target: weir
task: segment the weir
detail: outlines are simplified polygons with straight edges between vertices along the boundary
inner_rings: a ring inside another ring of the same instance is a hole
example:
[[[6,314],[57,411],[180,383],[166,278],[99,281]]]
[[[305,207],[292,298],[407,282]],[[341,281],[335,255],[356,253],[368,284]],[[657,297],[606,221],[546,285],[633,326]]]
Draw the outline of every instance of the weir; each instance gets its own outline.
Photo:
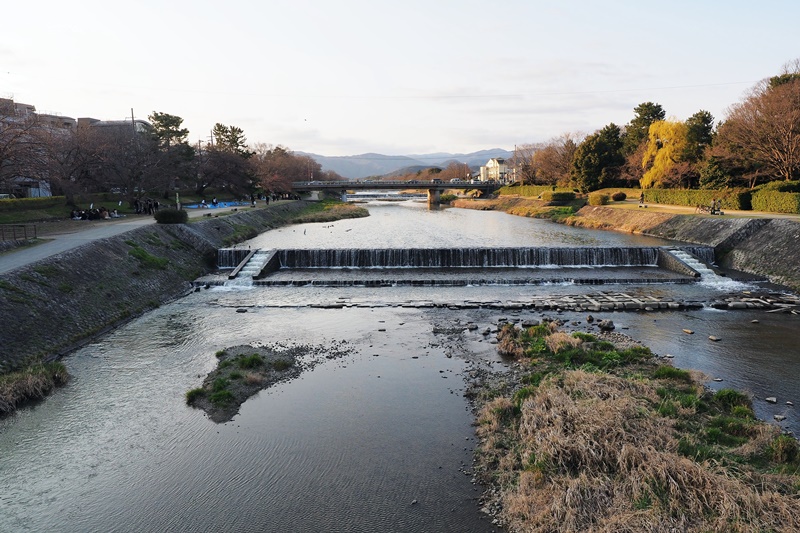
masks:
[[[289,286],[428,286],[586,284],[593,285],[627,283],[692,283],[701,278],[697,265],[702,264],[698,257],[713,259],[713,248],[698,246],[683,247],[508,247],[504,248],[334,249],[226,250],[225,260],[231,265],[244,252],[245,256],[228,276],[229,282],[213,278],[196,281],[195,285],[240,285],[246,281],[248,285]]]
[[[606,248],[590,247],[567,248],[559,247],[534,247],[530,248],[451,248],[429,249],[290,249],[277,251],[282,269],[329,268],[459,268],[530,267],[612,267],[657,266],[659,247]]]

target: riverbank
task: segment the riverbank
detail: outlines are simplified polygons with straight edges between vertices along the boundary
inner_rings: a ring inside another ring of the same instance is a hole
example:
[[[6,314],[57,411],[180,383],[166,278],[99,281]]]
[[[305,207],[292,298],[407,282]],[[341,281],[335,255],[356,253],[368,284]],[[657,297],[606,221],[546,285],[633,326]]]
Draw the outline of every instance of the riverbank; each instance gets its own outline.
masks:
[[[468,393],[480,407],[477,418],[479,440],[475,468],[478,479],[491,488],[484,497],[484,509],[510,531],[795,531],[800,525],[800,512],[795,497],[800,468],[800,451],[796,438],[781,434],[779,427],[756,420],[748,396],[726,388],[713,393],[703,386],[704,376],[671,367],[641,344],[621,334],[604,332],[568,332],[559,321],[547,319],[520,327],[504,324],[497,335],[499,353],[513,360],[511,372],[485,376]]]
[[[237,243],[265,231],[293,223],[309,211],[318,212],[318,206],[309,202],[291,202],[255,209],[247,209],[220,216],[204,217],[189,224],[169,225],[153,224],[126,232],[120,235],[98,240],[0,275],[0,315],[3,319],[3,327],[0,331],[0,344],[3,348],[0,358],[0,375],[27,367],[35,361],[52,361],[130,320],[192,291],[191,281],[214,270],[217,249]],[[11,404],[17,405],[27,397],[25,379],[9,389],[17,391]]]
[[[458,200],[452,203],[455,207],[484,210],[499,210],[516,215],[550,219],[573,226],[641,234],[714,247],[717,264],[722,267],[761,276],[776,284],[800,291],[800,249],[796,245],[800,232],[800,223],[792,219],[780,218],[712,216],[656,212],[646,209],[621,209],[605,206],[584,206],[573,213],[570,208],[548,206],[540,200],[517,197],[501,197],[489,200]]]

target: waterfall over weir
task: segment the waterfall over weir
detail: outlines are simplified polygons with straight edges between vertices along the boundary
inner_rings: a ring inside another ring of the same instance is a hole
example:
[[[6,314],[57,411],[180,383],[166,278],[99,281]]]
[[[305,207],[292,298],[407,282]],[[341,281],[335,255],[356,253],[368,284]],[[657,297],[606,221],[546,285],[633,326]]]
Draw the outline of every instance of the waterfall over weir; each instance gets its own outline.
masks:
[[[609,267],[656,266],[658,258],[659,247],[630,248],[610,247],[606,248],[586,247],[569,248],[553,247],[536,247],[532,248],[458,248],[436,249],[290,249],[277,251],[281,269],[330,268],[440,268],[549,267]]]
[[[322,286],[374,286],[417,285],[440,286],[489,285],[523,285],[549,283],[596,284],[633,282],[644,283],[687,283],[696,281],[700,274],[675,254],[681,249],[699,258],[713,258],[713,249],[706,247],[540,247],[506,248],[333,249],[299,249],[265,250],[228,249],[219,251],[219,269],[234,269],[227,277],[229,281],[218,279],[197,280],[203,284],[291,286],[315,285]]]

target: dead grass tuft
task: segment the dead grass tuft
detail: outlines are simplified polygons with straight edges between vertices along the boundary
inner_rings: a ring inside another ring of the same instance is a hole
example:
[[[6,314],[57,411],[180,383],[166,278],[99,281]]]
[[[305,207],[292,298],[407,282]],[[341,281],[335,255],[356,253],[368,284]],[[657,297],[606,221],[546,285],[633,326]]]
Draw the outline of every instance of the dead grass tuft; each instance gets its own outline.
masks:
[[[545,338],[546,345],[551,352],[558,353],[566,349],[575,348],[582,344],[582,340],[563,332],[558,331],[552,333]]]
[[[800,527],[800,510],[795,499],[761,487],[759,492],[747,478],[733,476],[711,465],[700,464],[678,455],[673,423],[665,418],[643,415],[657,396],[652,387],[612,376],[577,371],[567,371],[562,379],[548,378],[523,405],[519,433],[522,456],[538,459],[518,477],[519,482],[505,492],[504,516],[514,531],[672,531],[676,528],[687,531],[793,531]]]

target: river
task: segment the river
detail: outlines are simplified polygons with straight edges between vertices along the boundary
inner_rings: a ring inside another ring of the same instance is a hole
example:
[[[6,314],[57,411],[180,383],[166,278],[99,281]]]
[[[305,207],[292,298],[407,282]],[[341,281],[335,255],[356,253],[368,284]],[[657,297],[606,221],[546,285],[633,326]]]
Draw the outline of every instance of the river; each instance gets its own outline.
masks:
[[[0,531],[427,531],[486,532],[498,530],[479,509],[480,487],[473,482],[470,464],[474,441],[473,415],[463,395],[468,374],[477,367],[503,368],[505,364],[481,331],[503,318],[541,317],[538,312],[433,307],[429,304],[520,301],[539,293],[581,294],[598,287],[555,284],[442,287],[220,287],[199,291],[137,319],[63,359],[74,379],[43,402],[0,421]],[[731,386],[752,392],[759,417],[787,413],[786,428],[800,430],[788,401],[800,401],[800,354],[796,347],[797,317],[746,311],[699,310],[674,312],[594,313],[615,321],[620,331],[646,341],[659,355],[671,354],[677,366],[698,369],[723,382],[708,382],[712,387]],[[244,245],[256,248],[408,248],[522,246],[654,246],[665,242],[619,233],[585,230],[498,213],[451,209],[428,211],[422,203],[374,203],[369,218],[288,227],[264,233]],[[293,381],[283,382],[248,400],[230,423],[214,424],[202,412],[184,405],[184,392],[198,385],[215,364],[215,351],[234,345],[259,343],[273,346],[308,345],[321,348],[309,356],[317,365]],[[622,284],[613,289],[633,293],[687,297],[746,288],[740,285]],[[583,322],[586,314],[564,313],[560,318]],[[763,403],[764,396],[778,396],[778,405]],[[476,331],[465,328],[468,321],[480,325]],[[707,341],[708,334],[723,339],[719,342]],[[326,352],[342,354],[328,360]]]

